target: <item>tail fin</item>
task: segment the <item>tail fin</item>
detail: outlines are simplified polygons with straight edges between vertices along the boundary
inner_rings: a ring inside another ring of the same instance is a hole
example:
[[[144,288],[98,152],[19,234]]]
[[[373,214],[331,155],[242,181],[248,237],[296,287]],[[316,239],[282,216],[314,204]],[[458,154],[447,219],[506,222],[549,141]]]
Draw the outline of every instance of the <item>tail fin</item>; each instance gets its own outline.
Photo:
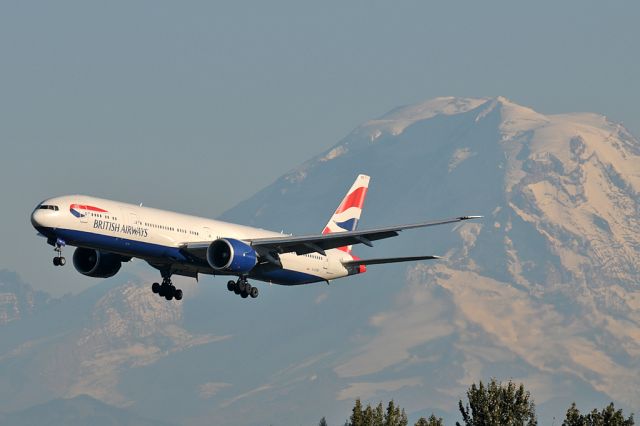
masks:
[[[341,232],[354,231],[357,227],[358,222],[360,218],[370,179],[368,175],[359,175],[325,227],[322,233],[324,234]],[[351,254],[351,245],[338,248],[341,250]]]

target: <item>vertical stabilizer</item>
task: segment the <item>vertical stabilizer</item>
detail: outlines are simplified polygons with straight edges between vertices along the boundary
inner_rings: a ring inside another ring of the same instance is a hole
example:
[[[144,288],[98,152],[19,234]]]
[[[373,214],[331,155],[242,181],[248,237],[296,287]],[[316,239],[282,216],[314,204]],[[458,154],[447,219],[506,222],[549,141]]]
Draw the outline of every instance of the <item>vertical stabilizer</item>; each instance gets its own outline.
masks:
[[[357,227],[361,214],[369,183],[370,177],[366,175],[359,175],[325,227],[322,233],[324,234],[340,232],[354,231]],[[351,254],[351,246],[339,247],[339,249]]]

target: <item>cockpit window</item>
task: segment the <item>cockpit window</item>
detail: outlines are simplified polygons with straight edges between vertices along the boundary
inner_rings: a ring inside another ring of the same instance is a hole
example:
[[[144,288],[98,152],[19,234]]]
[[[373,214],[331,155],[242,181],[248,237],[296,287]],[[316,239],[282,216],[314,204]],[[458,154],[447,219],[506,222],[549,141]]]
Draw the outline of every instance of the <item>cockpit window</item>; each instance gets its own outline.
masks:
[[[50,210],[57,211],[59,210],[58,206],[54,205],[40,205],[39,208],[40,209]]]

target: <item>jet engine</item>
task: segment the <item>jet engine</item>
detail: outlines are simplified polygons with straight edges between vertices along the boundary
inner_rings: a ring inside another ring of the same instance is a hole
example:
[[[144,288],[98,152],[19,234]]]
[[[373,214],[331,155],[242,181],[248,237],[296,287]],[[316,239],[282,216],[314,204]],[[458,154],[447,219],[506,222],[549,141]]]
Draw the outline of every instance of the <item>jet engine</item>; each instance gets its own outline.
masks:
[[[212,242],[207,250],[207,260],[210,266],[215,270],[237,273],[238,274],[248,273],[257,263],[257,253],[251,246],[241,241],[234,239],[228,238],[226,239],[218,239]]]
[[[120,270],[122,262],[121,256],[111,253],[103,252],[88,248],[84,248],[78,247],[73,254],[73,264],[76,270],[82,274],[87,276],[99,278],[108,278],[113,276]]]

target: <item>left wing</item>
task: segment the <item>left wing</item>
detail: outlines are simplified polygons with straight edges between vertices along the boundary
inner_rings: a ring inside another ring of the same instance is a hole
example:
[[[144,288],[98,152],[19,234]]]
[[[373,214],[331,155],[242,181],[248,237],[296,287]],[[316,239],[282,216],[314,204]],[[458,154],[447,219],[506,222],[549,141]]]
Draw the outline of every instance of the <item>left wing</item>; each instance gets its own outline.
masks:
[[[250,239],[246,240],[258,253],[270,252],[283,253],[294,252],[299,255],[316,252],[324,255],[326,250],[356,244],[364,244],[372,247],[372,241],[384,239],[397,236],[401,230],[419,228],[459,222],[471,219],[481,218],[483,216],[462,216],[459,217],[427,222],[370,229],[366,230],[303,236],[288,236],[265,238]]]
[[[356,266],[365,265],[382,264],[403,262],[423,260],[441,259],[441,256],[429,255],[424,256],[399,257],[387,258],[365,259],[356,259],[348,261],[343,261],[342,264],[346,266]]]

